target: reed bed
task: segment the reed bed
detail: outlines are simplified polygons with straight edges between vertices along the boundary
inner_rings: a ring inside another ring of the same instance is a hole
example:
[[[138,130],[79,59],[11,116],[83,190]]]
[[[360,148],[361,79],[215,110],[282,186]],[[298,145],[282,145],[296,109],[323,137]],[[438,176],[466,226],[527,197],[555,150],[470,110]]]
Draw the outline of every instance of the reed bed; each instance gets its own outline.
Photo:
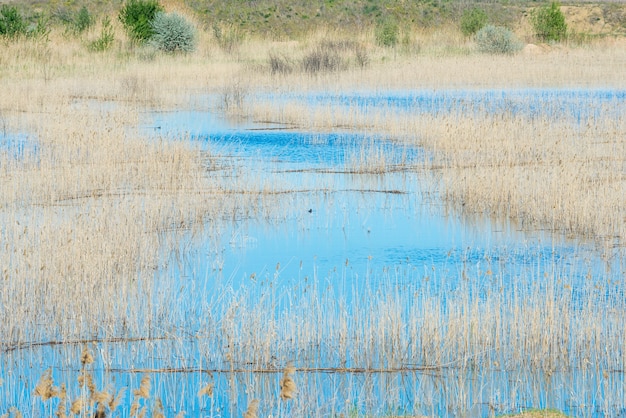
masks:
[[[365,43],[372,64],[325,73],[272,75],[265,60],[277,45],[246,40],[234,55],[221,51],[207,39],[199,52],[188,57],[146,56],[123,43],[105,55],[87,53],[78,42],[53,38],[51,42],[20,41],[0,51],[0,114],[4,137],[15,136],[24,144],[0,149],[0,278],[0,349],[3,354],[0,413],[48,416],[65,404],[59,415],[101,408],[131,417],[149,409],[153,416],[210,411],[214,415],[280,416],[493,414],[535,405],[574,409],[588,416],[599,410],[606,415],[626,407],[623,391],[625,312],[621,259],[607,261],[606,270],[569,271],[556,260],[524,271],[466,269],[448,277],[442,271],[363,281],[346,273],[279,284],[280,272],[240,289],[212,283],[213,275],[187,268],[197,240],[208,239],[213,245],[207,257],[219,257],[221,234],[231,223],[253,219],[278,220],[294,209],[294,188],[277,173],[261,176],[188,140],[159,137],[147,125],[145,111],[167,111],[182,106],[205,108],[204,96],[241,97],[223,110],[233,115],[294,124],[304,130],[357,130],[387,137],[428,151],[420,165],[389,159],[383,148],[366,148],[347,162],[349,170],[373,175],[397,169],[433,173],[432,189],[462,212],[507,216],[526,227],[544,227],[604,243],[610,251],[624,239],[626,128],[621,107],[580,122],[566,117],[531,118],[513,114],[429,115],[383,109],[363,113],[357,106],[313,106],[299,102],[268,103],[257,98],[267,93],[288,94],[294,91],[463,87],[624,86],[626,54],[618,41],[588,48],[556,50],[548,54],[496,58],[462,54],[394,55]],[[90,342],[98,348],[91,384],[86,371],[93,355],[81,347]],[[308,50],[308,45],[293,45],[296,55]],[[41,375],[21,377],[23,370],[37,370]],[[107,388],[119,374],[120,387]],[[189,387],[181,393],[180,375]]]
[[[597,113],[582,116],[564,113],[535,116],[509,108],[493,114],[481,108],[482,103],[476,103],[461,111],[437,114],[423,113],[417,106],[414,111],[383,106],[365,111],[356,98],[354,104],[332,103],[332,99],[314,104],[307,114],[305,100],[294,99],[273,105],[262,102],[252,107],[251,112],[259,119],[294,124],[302,129],[343,130],[348,127],[375,135],[384,135],[392,140],[424,149],[427,155],[421,162],[412,161],[395,166],[406,170],[425,169],[435,172],[434,189],[439,191],[444,199],[468,212],[504,216],[515,219],[529,228],[544,228],[573,235],[594,238],[611,248],[626,236],[624,191],[626,187],[624,170],[626,150],[624,116],[626,110],[619,100],[605,104],[587,103],[588,107],[598,107]],[[364,171],[385,167],[384,158],[361,158],[354,163]],[[557,97],[537,101],[537,106],[548,108],[560,106]]]
[[[600,412],[608,414],[624,405],[622,372],[626,358],[623,347],[624,284],[602,275],[593,278],[577,277],[556,263],[539,261],[514,279],[507,270],[493,275],[489,270],[467,269],[462,284],[451,290],[447,275],[412,273],[411,280],[391,273],[384,284],[368,285],[355,280],[350,291],[344,294],[336,287],[320,288],[323,278],[303,282],[288,290],[276,285],[256,283],[236,292],[224,289],[210,301],[186,308],[201,314],[187,324],[194,336],[172,335],[167,339],[138,342],[133,344],[98,342],[93,372],[94,387],[107,387],[117,375],[115,393],[123,387],[137,388],[121,394],[120,414],[134,416],[132,406],[139,401],[151,410],[160,398],[169,416],[180,412],[195,413],[204,406],[214,413],[221,411],[231,416],[248,413],[309,416],[349,413],[383,416],[398,408],[412,414],[439,416],[454,413],[482,415],[509,412],[525,406],[566,408],[580,416]],[[51,389],[65,383],[70,400],[80,396],[76,383],[91,360],[79,343],[50,349],[82,368],[56,371],[54,381],[47,371],[43,380],[56,397],[60,392]],[[32,351],[36,364],[44,365],[48,357],[41,348],[24,348],[15,359]],[[5,399],[14,399],[20,385],[14,385],[14,377],[6,376]],[[34,412],[47,405],[48,400],[41,397],[33,403]],[[357,288],[364,298],[351,295]],[[184,404],[178,398],[187,391]],[[284,365],[283,359],[292,359],[293,363]]]

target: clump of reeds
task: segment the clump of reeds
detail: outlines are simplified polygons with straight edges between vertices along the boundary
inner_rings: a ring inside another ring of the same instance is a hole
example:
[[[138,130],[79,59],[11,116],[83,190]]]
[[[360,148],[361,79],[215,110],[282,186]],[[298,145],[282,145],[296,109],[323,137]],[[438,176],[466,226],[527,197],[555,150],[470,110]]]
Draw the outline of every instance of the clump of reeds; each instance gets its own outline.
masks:
[[[60,399],[55,413],[57,417],[67,417],[67,411],[73,415],[92,416],[98,418],[103,418],[114,415],[121,405],[127,387],[123,387],[115,394],[114,390],[110,388],[98,390],[88,366],[94,362],[94,357],[86,346],[80,355],[81,369],[77,379],[82,393],[70,403],[65,384],[62,384],[58,387],[54,386],[51,369],[45,370],[33,392],[45,402],[53,398]],[[130,416],[137,417],[145,416],[148,411],[148,405],[146,401],[150,398],[151,380],[149,375],[144,375],[141,380],[139,388],[133,391],[134,397],[133,402],[130,407]],[[157,398],[154,402],[152,410],[152,417],[164,417],[164,409],[161,400]],[[202,389],[202,394],[212,393],[212,384]],[[144,400],[142,409],[141,407],[140,400]]]

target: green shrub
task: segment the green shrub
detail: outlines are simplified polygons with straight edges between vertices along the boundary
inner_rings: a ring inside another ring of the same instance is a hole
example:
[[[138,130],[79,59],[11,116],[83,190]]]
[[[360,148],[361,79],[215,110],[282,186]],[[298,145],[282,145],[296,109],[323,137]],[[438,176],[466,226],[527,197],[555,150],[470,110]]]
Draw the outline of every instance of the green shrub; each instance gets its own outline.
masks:
[[[29,38],[41,41],[47,41],[50,31],[48,18],[41,14],[38,18],[35,26],[28,29],[26,33]]]
[[[102,21],[101,33],[99,38],[89,44],[89,49],[98,52],[102,52],[108,50],[112,45],[114,41],[114,31],[109,17],[105,16]]]
[[[387,19],[389,20],[384,21],[378,25],[375,36],[376,38],[376,43],[381,46],[388,47],[392,47],[398,44],[398,40],[399,32],[399,28],[396,22],[391,19]]]
[[[469,36],[473,35],[481,29],[486,25],[488,21],[488,17],[486,13],[483,9],[477,7],[467,10],[462,14],[460,26],[462,32],[465,36]]]
[[[510,30],[506,28],[492,25],[487,25],[478,31],[475,36],[475,40],[479,51],[486,53],[497,54],[512,54],[518,51],[522,48],[522,44]]]
[[[82,33],[93,25],[94,21],[93,17],[91,15],[86,6],[83,6],[76,14],[75,18],[73,20],[73,28],[75,33]]]
[[[149,40],[154,34],[154,30],[152,26],[152,22],[158,13],[164,11],[157,0],[128,0],[121,9],[119,15],[119,19],[132,40],[139,42],[144,42]]]
[[[560,41],[566,37],[567,30],[567,26],[565,22],[565,18],[558,3],[553,2],[548,6],[546,6],[535,9],[531,17],[531,21],[536,34],[538,38],[544,41]]]
[[[161,12],[156,15],[152,23],[152,27],[154,34],[150,40],[150,44],[161,51],[170,52],[191,52],[195,50],[196,42],[196,32],[194,27],[183,17],[175,13],[168,14]]]
[[[0,8],[0,36],[2,36],[10,39],[14,39],[26,33],[26,24],[18,9],[14,6],[5,5]]]

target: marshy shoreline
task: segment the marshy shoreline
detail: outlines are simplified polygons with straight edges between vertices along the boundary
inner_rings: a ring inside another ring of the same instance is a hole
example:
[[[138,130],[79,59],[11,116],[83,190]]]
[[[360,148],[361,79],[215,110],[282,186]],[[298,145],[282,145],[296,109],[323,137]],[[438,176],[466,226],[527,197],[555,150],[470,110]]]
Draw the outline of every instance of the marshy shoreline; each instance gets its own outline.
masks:
[[[536,53],[496,56],[437,49],[438,34],[413,34],[423,47],[402,52],[376,45],[368,32],[351,38],[329,30],[292,42],[251,38],[241,40],[234,51],[225,49],[209,34],[201,32],[198,51],[188,55],[163,54],[121,42],[109,51],[93,53],[81,41],[52,32],[47,40],[23,39],[4,44],[0,56],[0,265],[2,269],[0,292],[0,413],[11,416],[92,415],[100,408],[119,416],[173,416],[184,411],[190,416],[494,416],[535,408],[555,408],[576,416],[615,416],[626,408],[624,390],[626,311],[624,271],[626,227],[626,46],[622,38],[600,39],[585,45],[556,45]],[[255,249],[285,240],[290,232],[336,240],[343,235],[385,242],[369,207],[382,208],[395,221],[405,216],[426,219],[430,209],[466,225],[484,225],[524,236],[518,241],[491,247],[489,242],[444,241],[425,256],[387,265],[378,252],[331,264],[320,259],[266,259],[257,268],[236,260]],[[346,58],[338,68],[313,73],[303,68],[276,72],[277,58],[291,65],[325,48]],[[192,128],[175,118],[182,110],[222,121],[227,133]],[[266,132],[266,149],[253,142],[269,122],[289,136],[285,146]],[[289,148],[303,146],[320,150],[314,163],[289,160]],[[446,40],[466,49],[467,40],[457,34]],[[164,123],[166,114],[173,114],[172,128]],[[335,225],[341,234],[323,235]]]

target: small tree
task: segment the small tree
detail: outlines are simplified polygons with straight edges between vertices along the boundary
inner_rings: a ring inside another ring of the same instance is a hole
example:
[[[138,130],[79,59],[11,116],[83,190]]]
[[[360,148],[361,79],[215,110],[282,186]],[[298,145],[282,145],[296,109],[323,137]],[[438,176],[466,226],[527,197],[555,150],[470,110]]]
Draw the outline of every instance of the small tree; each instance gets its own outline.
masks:
[[[475,7],[474,8],[467,10],[462,14],[460,26],[462,32],[465,36],[469,36],[473,35],[481,29],[486,25],[488,21],[488,17],[486,13],[483,9]]]
[[[164,11],[157,0],[128,0],[121,9],[119,15],[119,19],[132,39],[139,42],[144,42],[150,39],[154,34],[154,30],[152,26],[152,22],[158,13]]]
[[[559,4],[553,1],[549,6],[546,6],[535,9],[531,16],[531,21],[536,34],[538,38],[544,41],[560,41],[566,37],[567,27],[563,13],[561,12]]]
[[[376,31],[376,41],[380,46],[389,47],[397,46],[399,33],[399,28],[395,20],[391,19],[387,19],[379,24]]]
[[[107,50],[113,45],[114,39],[114,30],[111,22],[109,17],[105,16],[102,20],[101,30],[99,38],[93,41],[89,45],[89,49],[98,52],[102,52]]]
[[[15,6],[10,6],[5,4],[0,9],[0,36],[2,36],[10,39],[14,39],[26,33],[26,25],[23,18],[18,10]]]
[[[478,47],[479,51],[486,53],[497,54],[512,54],[518,51],[522,48],[522,44],[510,30],[506,28],[492,25],[487,25],[477,32],[475,36],[475,40]]]
[[[94,20],[86,6],[82,6],[80,10],[77,13],[74,19],[73,25],[75,33],[81,33],[88,29],[94,24]]]
[[[152,23],[152,27],[154,34],[150,40],[150,44],[160,50],[167,52],[191,52],[195,50],[196,42],[196,32],[194,27],[183,17],[175,13],[168,14],[161,12],[156,15]]]

